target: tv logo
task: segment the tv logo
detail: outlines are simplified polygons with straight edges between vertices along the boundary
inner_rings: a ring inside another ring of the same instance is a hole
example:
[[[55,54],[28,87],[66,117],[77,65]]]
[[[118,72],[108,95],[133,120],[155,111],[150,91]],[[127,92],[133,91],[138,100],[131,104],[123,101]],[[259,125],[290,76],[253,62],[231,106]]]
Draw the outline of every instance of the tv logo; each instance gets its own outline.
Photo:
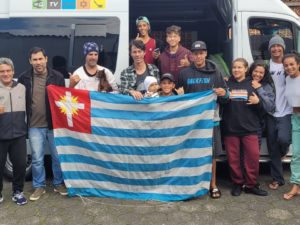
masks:
[[[32,9],[60,9],[64,10],[77,9],[105,9],[106,7],[106,0],[32,0]]]

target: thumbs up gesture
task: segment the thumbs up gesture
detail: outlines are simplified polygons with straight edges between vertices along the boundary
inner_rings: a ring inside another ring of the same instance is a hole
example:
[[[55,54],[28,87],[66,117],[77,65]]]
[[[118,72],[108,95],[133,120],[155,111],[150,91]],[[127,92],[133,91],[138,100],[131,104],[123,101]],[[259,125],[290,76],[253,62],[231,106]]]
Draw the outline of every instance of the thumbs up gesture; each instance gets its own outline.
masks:
[[[184,58],[180,60],[180,65],[177,67],[186,67],[190,65],[190,62],[188,58],[187,54],[185,54]]]
[[[251,97],[250,95],[247,103],[249,105],[251,105],[258,104],[259,102],[260,101],[258,96],[253,92],[252,93]]]

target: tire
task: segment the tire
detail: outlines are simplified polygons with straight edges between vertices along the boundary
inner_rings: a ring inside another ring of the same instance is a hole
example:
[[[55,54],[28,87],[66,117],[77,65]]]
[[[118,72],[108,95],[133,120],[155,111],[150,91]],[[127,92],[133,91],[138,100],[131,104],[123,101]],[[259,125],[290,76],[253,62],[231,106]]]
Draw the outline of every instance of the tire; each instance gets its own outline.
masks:
[[[31,155],[27,155],[26,170],[25,176],[25,180],[30,180],[32,177],[32,160]],[[7,160],[5,165],[4,172],[5,177],[9,178],[7,179],[12,179],[13,177],[12,163],[11,162],[9,158],[9,156],[7,156]]]

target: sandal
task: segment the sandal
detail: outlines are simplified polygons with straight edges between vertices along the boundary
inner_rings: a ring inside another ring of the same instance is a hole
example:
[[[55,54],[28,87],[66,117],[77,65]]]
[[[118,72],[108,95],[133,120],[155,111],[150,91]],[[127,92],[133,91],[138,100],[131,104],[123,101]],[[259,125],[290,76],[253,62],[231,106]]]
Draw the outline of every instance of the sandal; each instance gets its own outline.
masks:
[[[268,187],[273,190],[277,190],[280,186],[285,185],[277,181],[271,181],[273,182],[269,183]]]
[[[221,197],[221,191],[217,188],[219,187],[214,187],[216,188],[211,188],[209,191],[210,197],[214,199],[217,199]]]
[[[298,192],[288,192],[290,193],[285,193],[283,196],[284,199],[286,200],[290,200],[294,198],[296,196],[300,195],[300,193]]]

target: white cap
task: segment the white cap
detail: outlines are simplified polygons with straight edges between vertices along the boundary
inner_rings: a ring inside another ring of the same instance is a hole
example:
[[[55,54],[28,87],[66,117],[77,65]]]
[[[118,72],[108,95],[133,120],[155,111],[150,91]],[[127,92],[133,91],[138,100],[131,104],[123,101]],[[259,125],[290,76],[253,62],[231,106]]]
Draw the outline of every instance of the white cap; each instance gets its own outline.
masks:
[[[145,90],[148,91],[149,86],[153,83],[156,82],[157,84],[157,79],[155,77],[151,76],[147,76],[144,81]]]

